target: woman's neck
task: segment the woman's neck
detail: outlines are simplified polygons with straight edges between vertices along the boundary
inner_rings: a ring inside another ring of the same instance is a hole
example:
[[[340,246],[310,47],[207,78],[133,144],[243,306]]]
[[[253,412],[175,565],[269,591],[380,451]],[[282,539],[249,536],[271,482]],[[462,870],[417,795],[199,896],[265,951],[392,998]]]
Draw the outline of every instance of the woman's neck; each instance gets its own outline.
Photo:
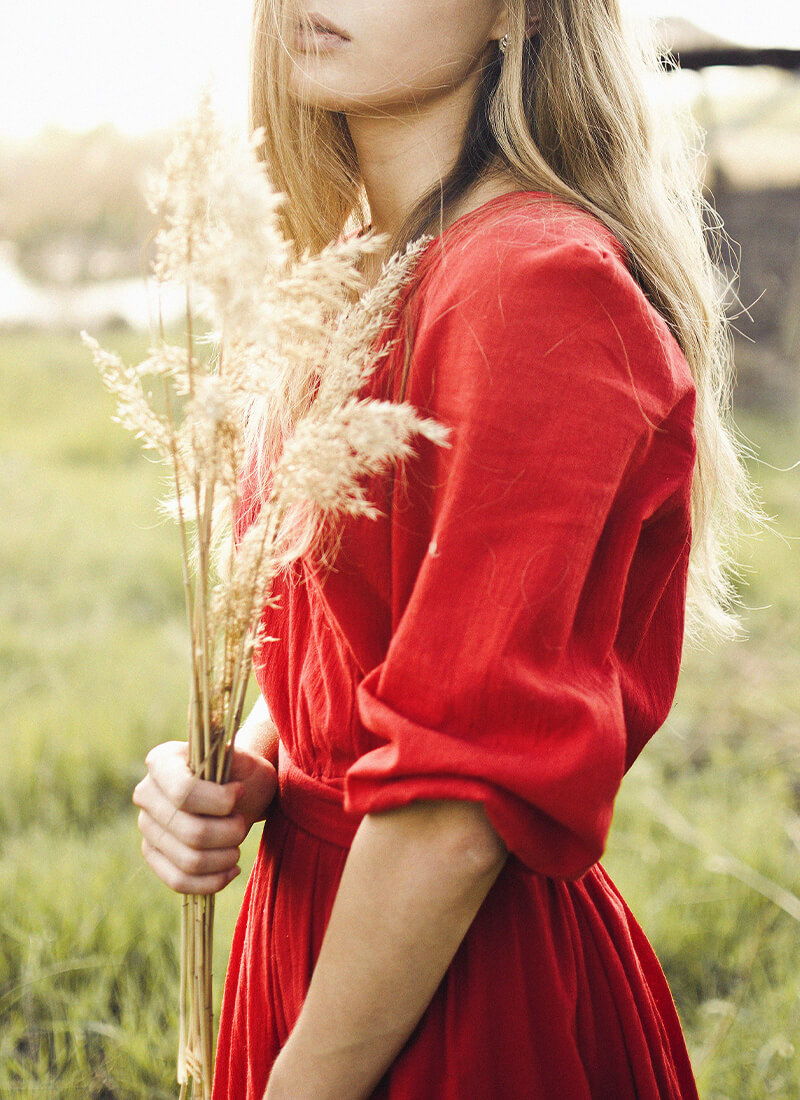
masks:
[[[459,200],[450,211],[446,212],[442,224],[436,227],[436,232],[441,232],[458,218],[498,195],[509,193],[520,189],[520,185],[507,170],[499,170],[490,174],[483,174]],[[368,288],[374,286],[379,276],[382,263],[389,257],[385,248],[382,252],[366,254],[361,258],[360,269]],[[414,197],[419,198],[422,192]]]
[[[347,113],[347,120],[368,202],[373,230],[394,236],[417,201],[445,178],[455,165],[461,148],[465,127],[473,106],[479,75],[476,71],[469,78],[440,96],[408,107],[399,106],[390,113]],[[497,192],[514,189],[513,181],[498,182],[487,177],[487,185]],[[456,217],[465,212],[467,208],[453,213]],[[441,224],[436,231],[447,227]]]
[[[396,234],[411,210],[421,197],[446,178],[456,163],[476,91],[477,73],[442,96],[390,114],[348,113],[347,120],[369,206],[371,227],[377,233]],[[486,171],[433,229],[438,234],[459,217],[496,195],[519,189],[519,185],[506,169],[494,168]],[[373,286],[379,276],[381,265],[388,257],[388,249],[362,258],[361,270],[367,286]]]
[[[439,180],[446,176],[457,158],[471,87],[452,88],[446,101],[419,105],[416,110],[398,111],[390,115],[348,114],[347,119],[370,209],[372,227],[377,232],[396,233],[415,201]]]

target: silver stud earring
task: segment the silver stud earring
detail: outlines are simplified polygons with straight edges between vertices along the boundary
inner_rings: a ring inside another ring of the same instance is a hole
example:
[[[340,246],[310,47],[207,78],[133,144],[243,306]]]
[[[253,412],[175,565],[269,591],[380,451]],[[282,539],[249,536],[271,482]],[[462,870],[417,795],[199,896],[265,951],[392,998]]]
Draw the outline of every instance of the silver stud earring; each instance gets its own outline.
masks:
[[[506,32],[499,41],[499,50],[501,54],[504,54],[506,51],[508,40],[508,35]]]

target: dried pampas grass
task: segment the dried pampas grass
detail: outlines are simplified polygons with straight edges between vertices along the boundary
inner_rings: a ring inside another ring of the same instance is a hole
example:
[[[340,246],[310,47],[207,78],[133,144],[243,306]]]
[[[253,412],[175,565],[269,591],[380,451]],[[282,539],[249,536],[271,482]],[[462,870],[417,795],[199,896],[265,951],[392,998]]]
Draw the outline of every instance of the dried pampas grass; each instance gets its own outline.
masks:
[[[390,345],[375,352],[374,344],[428,237],[420,239],[385,263],[377,285],[366,291],[357,267],[359,257],[384,245],[384,235],[332,243],[319,254],[294,257],[291,244],[281,235],[278,212],[285,197],[273,189],[254,153],[261,135],[244,144],[219,128],[206,93],[195,116],[181,130],[161,176],[150,184],[150,207],[161,217],[153,272],[161,283],[181,282],[186,290],[186,346],[169,345],[163,334],[144,362],[130,367],[83,332],[105,383],[117,400],[117,420],[167,465],[173,487],[169,507],[178,524],[190,645],[189,763],[195,775],[222,783],[226,778],[231,745],[240,722],[263,610],[272,600],[276,575],[304,555],[332,559],[344,517],[377,515],[362,481],[410,455],[415,433],[447,446],[447,428],[419,416],[412,406],[357,396]],[[182,910],[180,1024],[178,1067],[181,1096],[210,1098],[213,1064],[211,956],[214,898],[185,896]],[[242,505],[244,474],[253,471],[262,498],[254,520],[235,546],[233,532]]]

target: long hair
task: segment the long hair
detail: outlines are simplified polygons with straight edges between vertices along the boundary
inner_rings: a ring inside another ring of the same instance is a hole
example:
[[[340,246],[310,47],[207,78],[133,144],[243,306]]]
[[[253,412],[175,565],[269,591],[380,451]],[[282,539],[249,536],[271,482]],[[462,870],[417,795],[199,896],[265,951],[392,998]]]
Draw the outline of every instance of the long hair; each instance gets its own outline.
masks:
[[[733,345],[724,301],[732,283],[722,277],[724,229],[705,197],[693,160],[692,137],[699,143],[700,133],[654,107],[647,84],[660,69],[660,50],[652,31],[636,31],[620,11],[619,0],[548,0],[540,5],[538,32],[529,37],[530,0],[507,0],[509,22],[506,54],[494,50],[484,66],[453,170],[418,200],[389,244],[390,254],[423,234],[438,234],[448,214],[481,176],[498,164],[517,181],[520,190],[543,190],[598,217],[625,247],[633,277],[665,321],[687,359],[696,387],[697,462],[692,489],[692,538],[686,620],[688,637],[729,636],[738,630],[735,557],[737,535],[744,520],[758,521],[760,513],[731,416]],[[250,124],[266,131],[262,154],[274,185],[290,197],[284,209],[284,228],[297,250],[322,248],[349,228],[366,229],[369,214],[354,147],[343,114],[302,102],[287,91],[292,60],[284,39],[296,14],[293,0],[255,0],[250,79]]]

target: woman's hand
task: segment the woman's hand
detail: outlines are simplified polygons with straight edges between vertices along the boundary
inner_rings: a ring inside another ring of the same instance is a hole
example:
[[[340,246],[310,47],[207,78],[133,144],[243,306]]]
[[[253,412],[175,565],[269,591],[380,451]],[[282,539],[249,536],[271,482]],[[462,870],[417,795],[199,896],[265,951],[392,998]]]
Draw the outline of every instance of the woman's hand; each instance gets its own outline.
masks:
[[[195,777],[188,768],[186,742],[167,742],[152,749],[146,758],[147,774],[134,790],[133,801],[140,809],[138,825],[143,837],[142,850],[145,860],[160,879],[175,892],[190,894],[214,894],[239,874],[240,845],[255,822],[264,818],[277,787],[277,774],[272,764],[262,757],[234,744],[230,781],[222,785]]]

